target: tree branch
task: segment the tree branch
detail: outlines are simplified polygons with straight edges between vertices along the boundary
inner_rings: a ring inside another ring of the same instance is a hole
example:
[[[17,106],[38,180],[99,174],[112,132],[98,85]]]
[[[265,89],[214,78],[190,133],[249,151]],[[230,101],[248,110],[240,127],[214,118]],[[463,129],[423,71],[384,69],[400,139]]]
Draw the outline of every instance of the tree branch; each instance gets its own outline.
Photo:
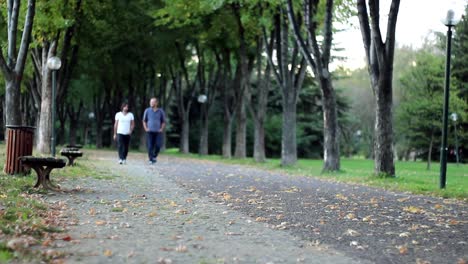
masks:
[[[399,9],[400,0],[392,0],[390,11],[388,19],[387,32],[385,48],[386,50],[386,56],[387,62],[389,65],[393,65],[394,51],[395,44],[395,40],[396,26]]]
[[[298,25],[294,13],[293,5],[292,4],[292,0],[288,0],[287,3],[287,10],[288,16],[292,26],[296,41],[297,41],[303,55],[306,59],[309,65],[315,70],[316,70],[316,64],[313,59],[307,46],[303,39]]]
[[[20,7],[20,0],[15,0],[12,2],[13,1],[8,1],[9,6],[8,7],[8,44],[7,57],[8,61],[7,62],[9,66],[9,67],[13,68],[14,63],[16,63],[16,48],[17,34],[17,30]]]
[[[360,24],[361,33],[365,50],[367,62],[369,66],[370,64],[371,66],[370,57],[371,36],[369,22],[369,18],[366,5],[365,0],[357,0],[357,4],[358,16]]]
[[[7,64],[3,55],[3,53],[0,49],[0,69],[2,72],[6,80],[10,80],[11,78],[11,72]]]
[[[23,73],[25,65],[28,50],[30,42],[31,34],[35,12],[35,0],[28,0],[28,5],[25,23],[24,26],[21,44],[18,56],[18,60],[16,64],[15,69],[16,74],[21,77]]]

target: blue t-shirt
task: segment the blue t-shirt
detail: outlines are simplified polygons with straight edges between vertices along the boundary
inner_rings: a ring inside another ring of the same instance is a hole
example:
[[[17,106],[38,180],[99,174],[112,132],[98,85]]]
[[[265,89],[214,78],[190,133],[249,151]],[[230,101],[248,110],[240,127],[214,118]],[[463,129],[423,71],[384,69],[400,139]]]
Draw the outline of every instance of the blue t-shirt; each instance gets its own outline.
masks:
[[[146,123],[148,128],[150,132],[159,132],[160,129],[162,124],[165,123],[165,115],[164,111],[160,108],[159,108],[155,111],[150,107],[145,110],[142,120]]]

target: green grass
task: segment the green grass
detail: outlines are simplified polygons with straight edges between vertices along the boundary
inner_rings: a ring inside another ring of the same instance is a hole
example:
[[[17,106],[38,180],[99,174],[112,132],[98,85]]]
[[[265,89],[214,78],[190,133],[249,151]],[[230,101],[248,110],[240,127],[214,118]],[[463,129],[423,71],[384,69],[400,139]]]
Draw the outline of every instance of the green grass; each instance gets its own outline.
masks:
[[[378,177],[373,174],[373,160],[341,158],[341,171],[330,173],[322,173],[323,160],[314,160],[300,159],[295,166],[285,167],[281,167],[279,159],[269,159],[264,163],[257,163],[252,159],[224,159],[218,155],[201,156],[196,154],[180,154],[177,149],[168,149],[163,153],[174,156],[216,161],[234,164],[246,165],[270,170],[274,170],[287,173],[293,175],[300,175],[319,178],[328,180],[358,184],[382,188],[389,190],[409,192],[416,194],[422,194],[447,198],[468,199],[468,165],[449,163],[447,169],[447,184],[444,190],[439,189],[439,179],[440,167],[437,162],[432,163],[431,170],[426,170],[426,162],[408,162],[400,161],[396,162],[396,177],[392,178]]]
[[[49,260],[39,252],[31,249],[27,249],[19,251],[15,251],[6,247],[7,242],[13,237],[24,236],[31,236],[37,239],[40,243],[47,233],[54,233],[63,231],[58,227],[47,224],[46,219],[49,209],[47,205],[41,201],[40,195],[45,195],[49,192],[41,188],[36,190],[33,187],[36,181],[36,174],[33,170],[29,175],[6,175],[3,171],[5,158],[5,145],[0,143],[0,249],[0,263],[6,263],[15,259],[30,260],[33,262],[46,262]],[[111,177],[106,173],[101,173],[93,169],[90,163],[84,159],[83,162],[77,163],[77,166],[53,170],[51,174],[52,181],[56,182],[60,182],[60,178],[68,178],[85,177],[89,176],[97,178],[104,178]]]

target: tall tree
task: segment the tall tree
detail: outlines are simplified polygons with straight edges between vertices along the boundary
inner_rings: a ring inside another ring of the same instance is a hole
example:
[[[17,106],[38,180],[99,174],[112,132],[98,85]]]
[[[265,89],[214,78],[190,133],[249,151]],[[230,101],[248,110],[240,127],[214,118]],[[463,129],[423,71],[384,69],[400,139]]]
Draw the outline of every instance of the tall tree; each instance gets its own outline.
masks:
[[[392,89],[393,67],[396,25],[400,2],[400,0],[392,0],[388,17],[386,35],[384,42],[380,28],[380,0],[368,0],[368,9],[365,0],[357,0],[357,7],[361,30],[366,56],[371,85],[374,95],[376,108],[374,154],[374,170],[377,175],[383,173],[391,176],[395,176],[395,170],[393,150],[393,120],[392,108],[393,104]]]
[[[322,32],[323,36],[323,41],[320,45],[316,38],[320,32],[318,28],[319,26],[317,17],[319,8],[319,1],[309,0],[304,0],[303,5],[304,11],[302,16],[304,21],[298,21],[297,17],[294,11],[292,0],[288,0],[288,15],[294,30],[294,35],[305,58],[312,69],[321,89],[324,126],[323,128],[324,140],[324,171],[334,171],[340,169],[339,133],[336,96],[336,92],[332,84],[332,77],[329,70],[329,65],[331,58],[330,54],[332,42],[333,0],[326,0],[325,5],[324,19]],[[302,37],[300,25],[302,24],[305,26],[307,34],[306,38]]]
[[[7,51],[6,57],[4,56],[3,51],[0,51],[0,69],[4,76],[6,88],[5,105],[5,114],[6,118],[5,123],[8,125],[22,125],[20,107],[20,87],[26,62],[27,54],[29,47],[31,37],[31,33],[35,14],[35,0],[28,0],[27,8],[25,16],[24,25],[19,50],[17,50],[18,24],[20,15],[20,8],[21,0],[7,0],[7,30],[8,34]]]
[[[270,55],[274,52],[272,49],[266,51],[269,56],[269,63],[273,69],[274,76],[278,85],[281,89],[282,101],[282,125],[281,162],[282,166],[293,165],[297,162],[297,135],[296,131],[297,123],[297,104],[299,93],[305,77],[307,63],[305,58],[300,54],[298,45],[296,41],[290,48],[290,32],[285,10],[280,8],[274,19],[274,28],[273,33],[275,37],[274,47],[276,51],[276,60],[277,64],[276,66],[273,59]],[[266,33],[264,39],[267,40]]]

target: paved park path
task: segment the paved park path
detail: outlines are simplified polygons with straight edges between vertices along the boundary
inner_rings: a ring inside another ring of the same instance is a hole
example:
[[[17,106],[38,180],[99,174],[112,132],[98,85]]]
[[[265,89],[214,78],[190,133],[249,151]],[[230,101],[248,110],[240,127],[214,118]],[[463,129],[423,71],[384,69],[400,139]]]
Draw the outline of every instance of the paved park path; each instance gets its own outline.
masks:
[[[383,191],[379,189],[336,183],[303,177],[283,175],[278,173],[235,165],[228,165],[213,162],[162,156],[156,165],[147,165],[143,154],[131,154],[126,165],[118,165],[114,152],[96,152],[88,151],[86,163],[96,167],[97,174],[112,177],[97,179],[93,177],[62,181],[62,186],[73,191],[48,196],[47,201],[63,208],[62,219],[68,226],[64,238],[55,245],[58,251],[72,253],[66,259],[66,263],[426,263],[466,263],[468,259],[468,204],[464,202]]]

